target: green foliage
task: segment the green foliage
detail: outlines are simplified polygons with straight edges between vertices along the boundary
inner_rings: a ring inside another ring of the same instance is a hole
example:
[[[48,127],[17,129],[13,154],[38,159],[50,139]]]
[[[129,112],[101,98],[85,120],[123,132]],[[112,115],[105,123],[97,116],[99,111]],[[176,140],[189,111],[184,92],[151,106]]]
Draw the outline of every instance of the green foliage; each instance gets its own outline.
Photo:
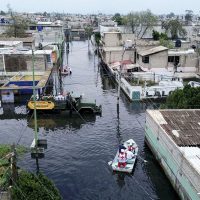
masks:
[[[157,31],[153,30],[152,33],[153,39],[157,41],[157,39],[158,41],[160,37],[160,33]]]
[[[0,12],[0,15],[6,15],[6,14],[2,9]]]
[[[153,30],[152,33],[153,39],[156,40],[163,39],[164,40],[168,40],[168,37],[166,33],[160,33],[157,31]]]
[[[24,19],[18,16],[14,16],[12,13],[12,25],[11,23],[9,27],[6,32],[6,33],[8,37],[26,37],[26,32],[24,31],[26,31],[28,26],[27,23],[26,19]]]
[[[167,31],[165,32],[170,32],[172,40],[173,39],[177,39],[179,36],[184,37],[188,34],[187,33],[185,29],[183,27],[181,22],[177,19],[171,19],[171,20],[163,22],[162,24],[163,28]]]
[[[117,22],[118,25],[124,25],[124,20],[122,16],[121,17],[120,13],[116,13],[112,18],[113,21]]]
[[[169,13],[169,15],[168,13],[166,17],[169,18],[174,18],[175,16],[176,15],[172,12]]]
[[[3,157],[11,151],[10,145],[1,144],[0,147],[0,158],[2,158]]]
[[[167,40],[168,40],[168,37],[166,33],[160,33],[160,39]]]
[[[7,189],[7,188],[9,185],[9,179],[10,169],[8,167],[10,163],[9,160],[9,155],[6,159],[5,155],[6,157],[10,152],[11,154],[11,146],[6,144],[1,144],[0,147],[0,159],[1,157],[0,162],[0,189]],[[27,151],[28,150],[24,147],[22,146],[17,146],[16,151],[18,155],[21,155]]]
[[[52,182],[47,177],[40,173],[41,174],[37,175],[23,171],[20,172],[19,177],[15,184],[11,190],[11,194],[12,200],[27,200],[25,199],[34,200],[60,200],[62,199],[59,193],[59,192]]]
[[[185,21],[188,26],[189,22],[192,22],[193,15],[193,11],[191,10],[186,10]]]
[[[100,32],[97,32],[94,34],[95,38],[95,39],[97,46],[99,46],[101,37]]]
[[[28,27],[28,22],[26,18],[23,18],[14,14],[12,9],[11,8],[9,4],[7,5],[8,9],[8,12],[10,15],[12,21],[11,22],[7,30],[6,31],[6,35],[9,37],[26,37],[26,31]]]
[[[11,145],[7,144],[0,144],[0,158],[4,157],[5,156],[9,153],[11,152]],[[28,149],[23,146],[17,146],[16,149],[17,154],[20,155],[26,152],[27,150]]]
[[[87,26],[84,28],[87,36],[88,36],[89,40],[90,39],[93,31],[93,28],[92,27],[88,25],[89,26]]]
[[[189,86],[191,85],[187,85],[183,88],[185,89],[178,89],[173,92],[167,97],[166,104],[161,106],[163,107],[161,108],[178,109],[189,109],[200,108],[200,87],[196,87],[196,88]]]
[[[160,45],[163,46],[168,47],[166,48],[172,49],[174,46],[172,42],[172,41],[164,39],[165,38],[160,38],[159,41]]]

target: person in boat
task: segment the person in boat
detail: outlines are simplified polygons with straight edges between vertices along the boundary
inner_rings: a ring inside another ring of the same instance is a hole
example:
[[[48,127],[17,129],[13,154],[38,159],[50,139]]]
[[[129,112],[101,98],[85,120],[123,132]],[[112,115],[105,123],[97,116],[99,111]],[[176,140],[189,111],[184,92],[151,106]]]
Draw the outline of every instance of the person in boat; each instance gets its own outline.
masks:
[[[126,152],[126,156],[127,160],[126,159],[127,164],[132,164],[134,160],[133,160],[135,156],[133,152],[128,150],[126,150],[125,154]]]
[[[119,147],[119,153],[121,153],[121,150],[124,149],[125,151],[126,147],[122,144],[120,144]]]
[[[134,144],[135,143],[130,143],[128,146],[128,151],[132,151],[131,152],[135,153],[135,148],[137,147],[133,146]]]
[[[127,159],[126,154],[124,149],[121,149],[121,151],[118,156],[118,167],[125,167],[126,165],[126,163]]]

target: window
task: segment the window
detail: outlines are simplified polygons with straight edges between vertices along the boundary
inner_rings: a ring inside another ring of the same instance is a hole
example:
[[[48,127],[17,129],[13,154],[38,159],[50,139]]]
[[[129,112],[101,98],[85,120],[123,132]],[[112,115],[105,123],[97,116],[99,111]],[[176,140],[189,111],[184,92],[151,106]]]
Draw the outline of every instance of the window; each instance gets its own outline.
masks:
[[[176,63],[174,62],[179,63],[179,56],[168,56],[168,62],[172,63]]]
[[[169,62],[173,63],[174,61],[174,56],[168,56],[168,62]]]
[[[51,55],[49,54],[46,55],[47,63],[51,63]]]
[[[149,56],[143,56],[142,58],[142,62],[145,63],[149,63]]]

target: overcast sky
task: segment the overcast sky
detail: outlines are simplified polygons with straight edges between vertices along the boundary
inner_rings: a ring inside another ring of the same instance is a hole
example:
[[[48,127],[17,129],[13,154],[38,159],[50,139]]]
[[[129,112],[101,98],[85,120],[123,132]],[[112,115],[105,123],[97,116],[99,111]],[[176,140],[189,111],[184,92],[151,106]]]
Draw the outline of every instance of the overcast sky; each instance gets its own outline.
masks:
[[[156,14],[167,14],[173,12],[176,14],[184,14],[186,10],[193,10],[195,14],[200,14],[200,0],[39,0],[0,0],[0,10],[7,11],[7,5],[9,4],[14,11],[37,12],[37,11],[44,12],[44,11],[51,12],[77,13],[90,14],[96,14],[100,12],[107,14],[113,14],[117,12],[122,14],[126,14],[131,11],[139,11],[149,9]]]

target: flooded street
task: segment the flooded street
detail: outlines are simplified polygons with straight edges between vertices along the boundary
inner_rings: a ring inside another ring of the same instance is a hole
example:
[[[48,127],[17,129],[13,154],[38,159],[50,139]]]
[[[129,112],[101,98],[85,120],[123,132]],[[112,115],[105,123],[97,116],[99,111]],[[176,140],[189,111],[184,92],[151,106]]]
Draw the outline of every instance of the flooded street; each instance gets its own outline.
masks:
[[[80,115],[75,113],[71,116],[66,112],[59,114],[38,114],[39,137],[46,138],[48,142],[48,148],[45,152],[45,158],[39,161],[40,170],[51,179],[53,180],[65,200],[108,199],[118,199],[122,200],[133,199],[137,200],[148,199],[175,200],[179,199],[168,180],[159,166],[148,147],[144,143],[145,110],[148,107],[153,109],[152,103],[129,102],[122,92],[120,98],[120,110],[119,119],[117,116],[117,87],[115,83],[98,64],[98,58],[94,56],[93,52],[88,50],[88,43],[87,42],[73,42],[70,47],[69,60],[69,65],[72,70],[72,75],[63,78],[63,88],[64,92],[71,92],[81,94],[92,100],[96,99],[97,105],[102,104],[102,116]],[[34,136],[34,129],[33,119],[26,116],[26,106],[20,105],[4,105],[4,113],[0,115],[0,127],[1,125],[0,139],[1,143],[13,143],[30,146]],[[108,164],[114,157],[118,148],[119,142],[133,138],[139,146],[139,156],[135,167],[132,174],[113,173]],[[26,154],[24,158],[18,161],[18,165],[30,171],[36,172],[36,167],[35,160],[31,159],[30,154]],[[148,161],[146,164],[143,159]],[[51,199],[53,198],[50,193]]]

